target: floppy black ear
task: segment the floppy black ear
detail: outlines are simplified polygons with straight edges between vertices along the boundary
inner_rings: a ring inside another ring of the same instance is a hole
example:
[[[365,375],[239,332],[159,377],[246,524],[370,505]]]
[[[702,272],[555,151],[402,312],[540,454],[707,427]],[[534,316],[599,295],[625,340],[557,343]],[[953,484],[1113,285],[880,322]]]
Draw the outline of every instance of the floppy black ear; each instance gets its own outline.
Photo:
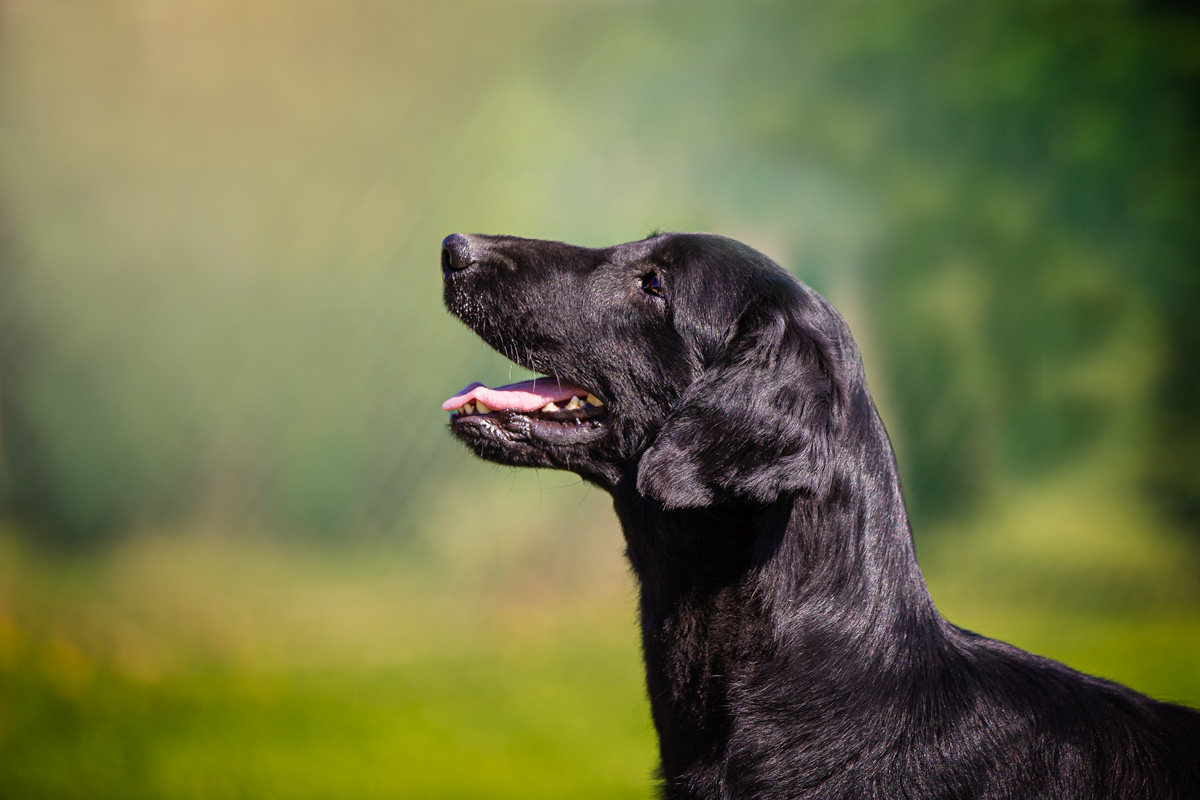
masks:
[[[685,392],[638,465],[638,492],[671,508],[699,507],[731,500],[766,503],[792,492],[826,493],[833,468],[838,387],[832,343],[816,320],[835,312],[814,295],[794,285],[785,285],[752,303],[741,315],[724,352]]]

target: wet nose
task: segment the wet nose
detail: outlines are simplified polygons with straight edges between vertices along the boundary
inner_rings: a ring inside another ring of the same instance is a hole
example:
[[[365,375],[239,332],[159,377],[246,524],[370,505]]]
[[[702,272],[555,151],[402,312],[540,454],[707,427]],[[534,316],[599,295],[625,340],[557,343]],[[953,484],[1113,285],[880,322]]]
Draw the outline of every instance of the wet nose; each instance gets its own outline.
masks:
[[[473,265],[470,249],[470,241],[466,236],[459,234],[451,234],[444,239],[442,244],[441,263],[442,274],[444,278],[454,273],[464,271]]]

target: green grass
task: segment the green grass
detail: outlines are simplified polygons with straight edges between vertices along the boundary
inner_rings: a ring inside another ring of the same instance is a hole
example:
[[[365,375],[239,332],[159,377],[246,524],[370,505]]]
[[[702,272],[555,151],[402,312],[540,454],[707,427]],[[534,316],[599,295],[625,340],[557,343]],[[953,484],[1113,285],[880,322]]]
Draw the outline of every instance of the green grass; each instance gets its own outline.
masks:
[[[436,550],[415,554],[381,549],[346,553],[307,550],[260,538],[237,540],[205,533],[151,533],[103,553],[65,559],[38,553],[0,535],[0,798],[407,798],[650,797],[657,749],[645,699],[631,592],[611,529],[600,534],[535,540],[526,553],[510,537],[507,558],[493,558],[491,574],[462,558],[445,565]]]
[[[105,670],[84,677],[48,671],[28,662],[0,673],[0,691],[7,700],[0,742],[0,794],[6,797],[87,798],[403,798],[648,797],[654,738],[643,704],[640,673],[627,650],[584,645],[512,656],[487,651],[470,658],[434,659],[383,669],[285,672],[265,675],[210,671],[178,673],[154,681],[140,681]]]

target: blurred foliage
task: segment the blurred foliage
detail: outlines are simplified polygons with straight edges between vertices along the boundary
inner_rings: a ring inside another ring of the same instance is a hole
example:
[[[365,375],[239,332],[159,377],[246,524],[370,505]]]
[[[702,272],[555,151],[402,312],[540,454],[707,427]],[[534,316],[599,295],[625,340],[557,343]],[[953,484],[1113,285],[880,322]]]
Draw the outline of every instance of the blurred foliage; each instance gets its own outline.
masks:
[[[510,232],[600,245],[640,237],[655,227],[715,230],[750,240],[833,298],[862,338],[874,387],[895,437],[918,529],[947,511],[969,512],[1000,488],[1099,457],[1200,531],[1199,413],[1196,241],[1200,155],[1193,90],[1200,70],[1196,17],[1127,3],[829,3],[679,6],[673,3],[449,3],[434,7],[379,2],[3,3],[0,56],[1,135],[0,408],[5,506],[42,540],[68,545],[102,541],[140,522],[205,517],[324,537],[401,535],[458,455],[437,425],[437,401],[463,383],[505,369],[439,309],[435,248],[451,230]]]

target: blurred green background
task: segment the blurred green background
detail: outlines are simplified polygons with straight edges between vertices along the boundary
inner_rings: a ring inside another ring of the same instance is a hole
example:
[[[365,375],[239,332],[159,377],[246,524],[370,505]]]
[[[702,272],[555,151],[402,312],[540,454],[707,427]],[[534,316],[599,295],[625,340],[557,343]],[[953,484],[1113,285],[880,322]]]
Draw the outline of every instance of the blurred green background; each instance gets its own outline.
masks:
[[[724,4],[602,1],[414,4],[376,0],[0,0],[0,796],[16,798],[651,797],[655,756],[635,632],[636,596],[607,499],[564,473],[517,472],[478,462],[449,440],[439,402],[464,384],[523,378],[440,308],[439,241],[450,232],[500,232],[600,246],[643,237],[656,228],[723,232],[763,250],[834,301],[858,336],[875,396],[896,445],[922,562],[936,601],[950,620],[1165,698],[1200,705],[1200,104],[1200,23],[1184,4],[1111,2],[829,2]]]

